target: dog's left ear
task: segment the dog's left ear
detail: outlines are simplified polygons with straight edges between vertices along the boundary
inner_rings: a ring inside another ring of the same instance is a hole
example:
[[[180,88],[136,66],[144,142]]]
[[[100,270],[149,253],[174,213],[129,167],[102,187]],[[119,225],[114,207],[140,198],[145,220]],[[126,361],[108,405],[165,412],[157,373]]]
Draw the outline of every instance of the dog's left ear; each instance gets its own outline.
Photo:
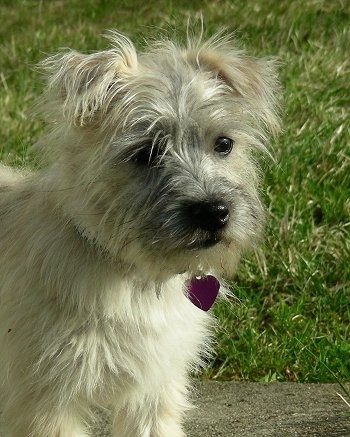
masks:
[[[52,109],[52,116],[57,117],[57,106],[59,106],[60,112],[65,120],[78,126],[83,126],[93,123],[109,110],[113,101],[121,98],[126,83],[129,77],[134,74],[138,64],[136,51],[130,40],[122,35],[112,33],[110,37],[114,46],[111,50],[88,54],[84,54],[74,51],[70,51],[53,56],[43,61],[41,65],[48,78],[48,86],[46,102],[56,107]]]
[[[277,62],[272,59],[258,59],[246,56],[243,51],[235,49],[231,38],[218,35],[207,42],[195,48],[191,47],[186,51],[185,56],[190,63],[200,70],[209,72],[225,85],[226,90],[236,99],[244,99],[245,103],[253,108],[255,114],[259,114],[260,119],[267,129],[274,134],[279,131],[279,119],[278,114],[279,104],[280,88],[277,73]]]

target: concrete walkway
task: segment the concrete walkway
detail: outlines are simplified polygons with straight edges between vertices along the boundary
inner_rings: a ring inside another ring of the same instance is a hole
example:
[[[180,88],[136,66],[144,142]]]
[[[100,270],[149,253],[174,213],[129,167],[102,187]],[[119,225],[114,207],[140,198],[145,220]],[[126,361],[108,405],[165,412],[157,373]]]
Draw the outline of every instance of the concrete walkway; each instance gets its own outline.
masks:
[[[240,383],[207,381],[198,385],[198,391],[196,403],[198,408],[189,414],[187,425],[188,437],[229,437],[233,436],[246,437],[287,437],[291,436],[344,437],[350,437],[350,408],[336,393],[342,393],[339,385],[335,384],[257,383]]]

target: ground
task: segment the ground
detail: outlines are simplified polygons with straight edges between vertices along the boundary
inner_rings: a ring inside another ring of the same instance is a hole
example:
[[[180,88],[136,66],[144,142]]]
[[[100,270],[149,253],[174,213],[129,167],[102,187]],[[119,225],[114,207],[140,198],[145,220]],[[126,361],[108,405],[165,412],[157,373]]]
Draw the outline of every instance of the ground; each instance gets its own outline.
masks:
[[[233,436],[246,437],[288,437],[292,436],[343,437],[350,437],[350,409],[337,394],[342,392],[340,386],[335,384],[257,383],[240,383],[205,381],[198,386],[198,398],[196,402],[198,408],[190,413],[187,424],[188,437],[229,437]]]

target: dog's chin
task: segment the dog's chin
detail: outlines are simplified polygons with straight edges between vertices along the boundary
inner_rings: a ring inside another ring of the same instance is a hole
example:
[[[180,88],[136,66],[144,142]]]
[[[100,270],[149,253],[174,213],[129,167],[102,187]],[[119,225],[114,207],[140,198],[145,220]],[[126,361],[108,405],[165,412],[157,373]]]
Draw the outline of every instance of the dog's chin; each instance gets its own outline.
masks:
[[[129,250],[119,252],[124,255],[123,260],[132,267],[130,271],[143,278],[149,279],[150,281],[161,282],[176,276],[180,273],[184,273],[188,275],[195,275],[209,273],[213,273],[217,275],[230,275],[232,272],[231,264],[238,259],[240,254],[239,246],[224,233],[212,233],[214,234],[198,235],[194,238],[190,236],[187,241],[181,241],[181,245],[176,242],[169,239],[160,241],[151,245],[147,244],[148,240],[137,239],[131,244],[124,248]]]
[[[233,256],[229,249],[229,247],[232,242],[217,235],[206,238],[198,239],[182,247],[168,253],[168,261],[172,266],[176,266],[178,272],[184,273],[195,274],[206,273],[210,272],[220,274],[224,274],[226,270],[224,266],[226,263],[225,259],[228,257],[232,258]]]

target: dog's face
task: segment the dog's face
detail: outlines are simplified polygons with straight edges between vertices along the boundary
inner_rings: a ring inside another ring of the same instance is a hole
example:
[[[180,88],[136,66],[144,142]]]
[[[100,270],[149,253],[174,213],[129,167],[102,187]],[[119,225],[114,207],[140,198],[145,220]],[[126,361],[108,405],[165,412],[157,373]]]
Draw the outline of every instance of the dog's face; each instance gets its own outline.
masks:
[[[261,232],[264,213],[258,197],[258,174],[255,163],[255,151],[263,149],[267,131],[277,131],[278,120],[275,114],[275,93],[277,88],[273,64],[269,61],[249,58],[233,48],[230,39],[219,36],[203,44],[192,44],[182,49],[169,42],[158,44],[138,56],[130,40],[113,33],[114,50],[87,55],[72,52],[49,59],[45,64],[51,74],[47,109],[57,121],[62,137],[57,163],[61,177],[69,187],[64,201],[70,215],[82,233],[113,254],[120,262],[127,263],[156,279],[184,271],[195,273],[206,271],[231,273],[242,251],[253,245]]]

